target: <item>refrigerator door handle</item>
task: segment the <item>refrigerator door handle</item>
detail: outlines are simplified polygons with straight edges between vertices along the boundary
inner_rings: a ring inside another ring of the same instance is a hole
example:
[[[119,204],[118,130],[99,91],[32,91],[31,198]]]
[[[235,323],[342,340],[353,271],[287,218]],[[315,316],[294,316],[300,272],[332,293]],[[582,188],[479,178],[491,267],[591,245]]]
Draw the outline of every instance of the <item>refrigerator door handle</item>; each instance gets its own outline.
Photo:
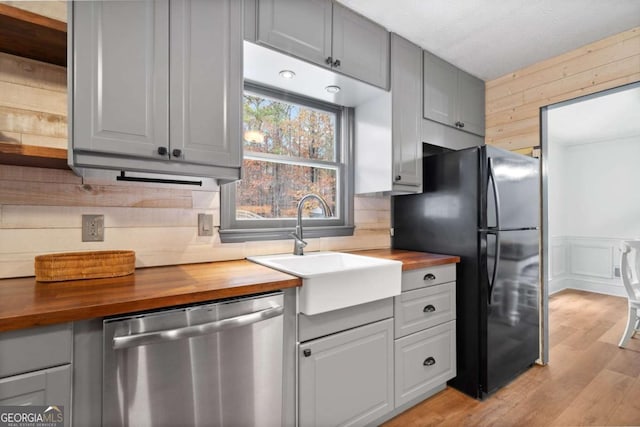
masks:
[[[491,180],[494,197],[495,210],[496,220],[496,229],[500,229],[500,209],[501,211],[499,192],[495,176],[493,164],[493,158],[488,158],[489,179]]]
[[[501,256],[500,231],[489,231],[486,233],[495,235],[496,239],[495,243],[496,247],[492,277],[489,283],[488,303],[491,305],[492,299],[492,294],[496,280],[497,272],[499,268],[499,261]]]

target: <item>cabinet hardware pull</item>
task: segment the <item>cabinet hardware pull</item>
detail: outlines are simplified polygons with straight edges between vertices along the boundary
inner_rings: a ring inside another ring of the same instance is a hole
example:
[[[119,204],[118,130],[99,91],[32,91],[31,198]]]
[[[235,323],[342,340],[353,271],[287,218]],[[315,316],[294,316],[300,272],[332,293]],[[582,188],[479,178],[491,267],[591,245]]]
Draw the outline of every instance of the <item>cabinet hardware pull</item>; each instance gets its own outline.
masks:
[[[401,175],[397,175],[396,177],[395,175],[395,181],[400,181],[401,179]]]
[[[182,154],[180,149],[173,149],[172,154],[173,157],[180,157],[181,155]]]
[[[333,62],[332,67],[340,67],[341,63],[342,62],[338,59],[337,59]]]
[[[306,358],[307,357],[311,356],[312,353],[310,349],[307,349],[303,350],[303,354]]]
[[[430,366],[435,365],[436,362],[434,358],[432,357],[428,357],[423,363],[424,366]]]
[[[430,305],[425,306],[423,310],[423,312],[428,313],[437,311],[436,310],[436,309],[433,305],[429,304]]]
[[[432,281],[436,279],[436,276],[434,274],[430,273],[429,273],[425,275],[423,279],[425,281]]]
[[[333,64],[333,58],[330,56],[326,58],[325,63],[330,66]]]
[[[161,146],[157,148],[157,153],[162,156],[164,156],[168,153],[168,149],[166,147],[162,146]]]

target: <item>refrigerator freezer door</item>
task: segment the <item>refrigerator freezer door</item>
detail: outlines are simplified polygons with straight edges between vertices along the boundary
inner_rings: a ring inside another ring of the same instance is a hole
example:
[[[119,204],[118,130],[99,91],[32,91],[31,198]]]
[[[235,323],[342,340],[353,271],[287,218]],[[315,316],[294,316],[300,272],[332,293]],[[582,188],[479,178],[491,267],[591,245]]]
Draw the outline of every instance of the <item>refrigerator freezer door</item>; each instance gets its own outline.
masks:
[[[495,186],[490,177],[486,180],[487,196],[487,227],[492,228],[498,228],[504,230],[535,228],[539,227],[540,207],[540,196],[539,163],[538,159],[533,158],[488,146],[486,150],[487,156],[486,162],[489,169],[489,173],[495,181]],[[499,210],[495,209],[499,205]]]
[[[482,389],[489,393],[506,384],[536,361],[539,354],[539,320],[538,316],[539,298],[539,247],[537,230],[522,230],[518,231],[501,231],[497,239],[489,235],[487,241],[487,275],[480,279],[489,285],[495,265],[495,279],[487,309],[486,385]]]

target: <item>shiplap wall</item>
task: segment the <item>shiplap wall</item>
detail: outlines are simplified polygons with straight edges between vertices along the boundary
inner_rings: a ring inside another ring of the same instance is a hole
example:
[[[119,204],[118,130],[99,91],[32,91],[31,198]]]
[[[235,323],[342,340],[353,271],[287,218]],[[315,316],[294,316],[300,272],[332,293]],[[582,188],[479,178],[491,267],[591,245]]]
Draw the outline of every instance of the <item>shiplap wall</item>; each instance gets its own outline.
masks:
[[[197,214],[204,213],[214,214],[214,224],[219,225],[219,192],[175,186],[117,182],[112,179],[79,177],[69,171],[0,165],[0,278],[27,276],[33,275],[33,257],[39,254],[58,252],[116,249],[131,249],[136,251],[136,262],[139,267],[234,259],[252,255],[292,251],[293,242],[288,240],[229,244],[222,244],[217,233],[210,237],[197,236]],[[67,101],[65,68],[6,54],[0,53],[0,141],[12,143],[67,148]],[[309,239],[308,251],[381,248],[390,247],[390,198],[381,197],[356,197],[354,202],[356,231],[353,237]],[[81,242],[81,214],[103,214],[105,218],[105,242]],[[66,20],[66,2],[17,2],[16,6],[60,20]]]
[[[67,2],[63,0],[57,1],[58,0],[35,1],[24,0],[18,1],[3,1],[0,2],[11,6],[44,16],[64,22],[67,22]]]
[[[0,165],[0,278],[32,276],[34,256],[45,253],[116,249],[131,249],[136,251],[136,266],[141,267],[235,259],[240,259],[250,255],[291,252],[293,244],[291,240],[222,244],[217,233],[209,237],[197,236],[197,214],[202,213],[214,214],[214,224],[219,226],[219,193],[166,185],[144,185],[78,177],[70,171]],[[390,197],[355,197],[355,215],[356,231],[353,237],[309,239],[308,251],[383,248],[389,247]],[[81,214],[103,214],[105,218],[105,242],[81,242]]]
[[[515,150],[540,145],[539,108],[548,105],[634,82],[640,81],[640,26],[541,62],[493,80],[486,82],[486,143],[510,150]]]

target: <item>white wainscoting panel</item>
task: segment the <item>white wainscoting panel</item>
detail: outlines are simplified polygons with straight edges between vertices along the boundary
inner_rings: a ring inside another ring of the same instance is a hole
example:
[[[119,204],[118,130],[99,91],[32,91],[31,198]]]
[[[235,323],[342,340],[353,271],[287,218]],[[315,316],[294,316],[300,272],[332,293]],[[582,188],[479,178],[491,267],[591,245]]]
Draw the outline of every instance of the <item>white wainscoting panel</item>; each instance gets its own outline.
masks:
[[[585,244],[578,244],[572,242],[570,247],[571,259],[571,273],[574,274],[592,277],[597,277],[609,279],[613,278],[613,248],[610,246],[605,246]]]
[[[615,275],[615,269],[620,265],[620,246],[624,238],[591,237],[573,236],[554,236],[551,240],[549,293],[552,294],[567,288],[618,296],[626,296],[621,279]]]

